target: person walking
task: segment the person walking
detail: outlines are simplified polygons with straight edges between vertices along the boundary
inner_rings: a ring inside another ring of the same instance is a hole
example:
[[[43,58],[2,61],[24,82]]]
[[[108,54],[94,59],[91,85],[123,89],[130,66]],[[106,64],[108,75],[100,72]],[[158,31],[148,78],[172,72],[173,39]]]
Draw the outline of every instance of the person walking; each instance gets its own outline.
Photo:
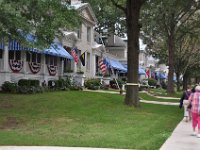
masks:
[[[200,87],[199,85],[195,87],[195,92],[191,94],[188,100],[189,104],[193,105],[192,106],[191,108],[192,118],[192,123],[193,131],[192,135],[194,136],[198,136],[196,137],[200,138]],[[196,128],[198,125],[198,135],[196,132]]]
[[[191,89],[191,85],[188,85],[186,90],[184,91],[180,100],[179,108],[180,107],[181,109],[184,105],[184,114],[185,120],[187,123],[190,119],[191,121],[191,112],[189,108],[188,107],[189,104],[188,99],[191,93],[192,93]]]

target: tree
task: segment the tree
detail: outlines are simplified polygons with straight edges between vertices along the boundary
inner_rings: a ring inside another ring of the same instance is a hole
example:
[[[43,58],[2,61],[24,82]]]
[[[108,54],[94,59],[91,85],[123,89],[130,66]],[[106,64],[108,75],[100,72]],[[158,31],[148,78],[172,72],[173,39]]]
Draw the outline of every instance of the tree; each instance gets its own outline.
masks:
[[[57,36],[58,37],[62,36],[62,30],[68,30],[72,29],[76,27],[80,24],[78,13],[68,5],[62,0],[24,0],[1,0],[0,3],[1,4],[0,11],[1,14],[0,19],[0,34],[5,38],[11,38],[16,39],[22,43],[29,44],[26,39],[28,34],[32,34],[35,39],[31,44],[39,46],[49,46]]]
[[[126,19],[127,32],[128,40],[128,64],[127,87],[125,101],[124,101],[126,105],[138,107],[139,106],[138,87],[138,79],[139,55],[139,36],[141,25],[139,22],[140,16],[140,11],[142,6],[145,2],[145,0],[126,0],[126,2],[124,6],[121,4],[124,4],[120,1],[111,0],[111,1],[116,7],[120,9],[125,13]]]
[[[139,54],[139,34],[141,26],[139,22],[140,14],[140,10],[145,1],[146,0],[103,0],[99,1],[91,0],[87,0],[87,2],[90,2],[93,7],[97,17],[98,21],[99,21],[98,26],[96,29],[99,33],[103,33],[104,30],[110,31],[115,34],[117,30],[119,36],[122,33],[124,33],[124,30],[127,34],[128,38],[128,73],[127,77],[128,77],[127,83],[126,96],[124,102],[126,105],[138,107],[139,106],[138,87],[138,70],[139,64],[138,60]],[[116,24],[121,25],[117,28]],[[111,1],[113,5],[109,5]],[[96,7],[93,6],[95,5]],[[125,25],[124,23],[125,20]]]
[[[98,21],[96,26],[95,29],[99,34],[106,36],[114,33],[114,34],[119,36],[122,37],[127,32],[126,29],[125,15],[122,10],[118,9],[113,5],[112,6],[112,2],[108,0],[103,0],[99,1],[95,0],[84,0],[84,2],[86,2],[90,3],[94,11]],[[124,3],[123,0],[122,3]]]
[[[146,9],[144,9],[143,14],[143,20],[144,24],[143,29],[143,33],[151,42],[149,43],[153,44],[157,42],[157,39],[161,39],[166,42],[167,47],[168,61],[169,68],[168,79],[168,83],[167,92],[170,94],[174,93],[173,81],[175,58],[175,51],[176,45],[175,41],[179,38],[177,35],[182,28],[192,16],[199,8],[199,1],[193,0],[162,0],[164,1],[156,0],[149,0],[146,4]]]
[[[190,69],[193,68],[193,71],[198,68],[195,66],[199,66],[200,54],[200,50],[198,46],[198,45],[200,42],[198,37],[193,35],[196,35],[195,34],[194,32],[192,35],[188,35],[183,37],[179,40],[176,43],[175,60],[175,64],[174,66],[177,79],[177,91],[180,91],[180,83],[179,78],[180,80],[180,75],[184,75],[182,76],[184,77],[188,76],[184,74],[188,74]],[[187,81],[184,80],[186,84],[184,87],[185,89],[187,86]]]

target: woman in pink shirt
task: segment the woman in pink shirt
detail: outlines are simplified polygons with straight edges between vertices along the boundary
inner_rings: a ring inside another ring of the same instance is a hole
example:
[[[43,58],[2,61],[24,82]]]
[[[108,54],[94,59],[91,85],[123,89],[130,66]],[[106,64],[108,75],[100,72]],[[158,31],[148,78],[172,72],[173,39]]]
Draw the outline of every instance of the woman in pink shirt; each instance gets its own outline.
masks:
[[[189,104],[190,102],[192,106],[191,110],[192,116],[192,123],[193,131],[192,135],[196,136],[197,134],[197,137],[200,138],[200,86],[196,86],[195,91],[196,92],[192,93],[191,94],[188,100],[189,100]],[[198,135],[197,133],[196,135],[195,129],[198,124]]]

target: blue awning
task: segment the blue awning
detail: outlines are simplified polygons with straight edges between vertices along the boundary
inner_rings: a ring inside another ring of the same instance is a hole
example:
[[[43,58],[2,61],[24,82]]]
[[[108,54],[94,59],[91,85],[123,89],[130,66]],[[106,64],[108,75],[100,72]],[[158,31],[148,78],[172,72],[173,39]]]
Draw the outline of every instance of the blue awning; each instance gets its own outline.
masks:
[[[57,43],[55,43],[51,45],[59,54],[59,56],[65,58],[69,59],[73,59],[73,58],[63,47],[63,46]]]
[[[11,50],[22,50],[31,51],[33,52],[42,53],[55,56],[61,57],[69,59],[73,59],[72,57],[60,44],[56,43],[51,44],[51,46],[50,47],[43,50],[39,50],[35,48],[29,48],[21,46],[20,43],[19,43],[15,40],[10,40],[9,43],[8,49]],[[30,38],[32,37],[28,37]],[[30,40],[32,39],[28,39]]]
[[[8,49],[11,50],[26,50],[34,52],[40,52],[38,49],[34,48],[29,48],[21,46],[21,44],[15,40],[9,40],[9,42]]]
[[[106,63],[107,61],[108,67],[112,68],[110,67],[113,67],[115,69],[125,72],[127,72],[127,70],[119,61],[108,58],[106,58]]]
[[[159,78],[162,79],[166,79],[167,78],[165,74],[163,73],[159,73]]]
[[[145,69],[144,69],[140,67],[139,66],[138,73],[140,75],[145,75],[146,74]],[[123,65],[127,70],[127,64],[123,64]]]
[[[138,72],[139,75],[146,75],[146,73],[144,69],[139,67]]]

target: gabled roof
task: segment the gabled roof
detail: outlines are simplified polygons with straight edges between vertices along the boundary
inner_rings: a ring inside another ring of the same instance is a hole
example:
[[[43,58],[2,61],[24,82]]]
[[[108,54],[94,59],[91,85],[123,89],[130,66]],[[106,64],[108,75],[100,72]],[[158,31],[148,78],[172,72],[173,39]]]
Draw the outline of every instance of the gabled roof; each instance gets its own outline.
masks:
[[[89,12],[89,16],[90,14],[93,20],[91,21],[94,21],[96,24],[97,20],[97,19],[89,3],[76,3],[71,5],[71,6],[75,8],[73,9],[79,10],[77,11],[81,12],[85,9],[87,9]],[[84,17],[83,15],[82,17]]]

